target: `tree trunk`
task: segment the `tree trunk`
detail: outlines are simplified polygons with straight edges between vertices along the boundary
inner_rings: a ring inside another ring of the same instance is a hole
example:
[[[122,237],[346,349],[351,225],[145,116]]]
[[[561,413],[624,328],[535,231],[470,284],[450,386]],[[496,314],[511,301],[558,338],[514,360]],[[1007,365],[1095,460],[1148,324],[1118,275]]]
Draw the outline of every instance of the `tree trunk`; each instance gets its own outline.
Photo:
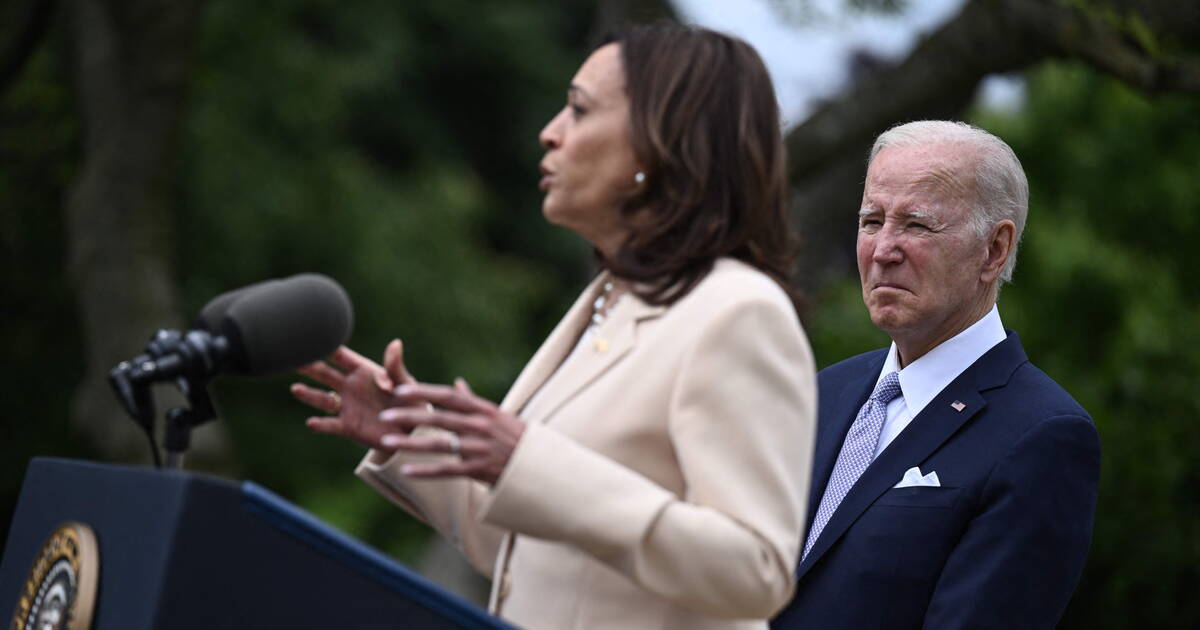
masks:
[[[196,0],[73,0],[66,5],[77,104],[83,139],[81,168],[66,201],[70,279],[76,291],[86,346],[86,375],[74,398],[73,426],[107,458],[122,461],[146,461],[148,449],[134,422],[121,409],[107,383],[107,373],[115,364],[138,353],[158,327],[179,327],[181,316],[172,259],[175,249],[173,205],[182,114],[191,73],[191,57],[200,2]],[[193,446],[211,456],[228,450],[222,432],[206,430],[198,434]],[[182,398],[158,396],[160,413],[164,403],[176,404]]]

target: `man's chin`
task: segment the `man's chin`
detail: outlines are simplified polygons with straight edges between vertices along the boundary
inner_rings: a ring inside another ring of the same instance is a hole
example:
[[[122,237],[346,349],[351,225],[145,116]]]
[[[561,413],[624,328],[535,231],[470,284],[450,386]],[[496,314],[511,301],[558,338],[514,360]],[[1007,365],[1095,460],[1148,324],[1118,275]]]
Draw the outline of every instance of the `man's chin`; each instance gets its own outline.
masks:
[[[870,319],[874,325],[882,331],[888,332],[905,329],[906,324],[911,321],[910,313],[905,309],[900,308],[895,305],[873,307],[869,308]]]

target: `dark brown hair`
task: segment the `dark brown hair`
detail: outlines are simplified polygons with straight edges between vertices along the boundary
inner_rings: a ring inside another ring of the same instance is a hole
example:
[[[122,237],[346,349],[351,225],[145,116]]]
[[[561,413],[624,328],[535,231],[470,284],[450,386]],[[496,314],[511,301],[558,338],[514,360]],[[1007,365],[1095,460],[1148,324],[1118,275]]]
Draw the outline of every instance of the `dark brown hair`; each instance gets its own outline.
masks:
[[[638,296],[652,304],[670,304],[684,296],[710,271],[717,257],[728,256],[742,260],[771,276],[796,300],[787,276],[796,252],[787,219],[788,186],[780,116],[770,77],[757,52],[742,40],[702,28],[661,23],[636,26],[605,39],[620,46],[630,106],[631,141],[636,156],[646,173],[645,185],[620,208],[631,231],[614,256],[602,262],[613,274],[648,285]]]

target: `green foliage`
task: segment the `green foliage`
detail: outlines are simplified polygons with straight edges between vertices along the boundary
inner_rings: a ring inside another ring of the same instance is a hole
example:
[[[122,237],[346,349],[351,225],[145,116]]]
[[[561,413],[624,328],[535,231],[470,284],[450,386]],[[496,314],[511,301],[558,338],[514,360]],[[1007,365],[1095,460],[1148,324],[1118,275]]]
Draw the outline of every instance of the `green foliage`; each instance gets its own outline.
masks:
[[[857,278],[848,278],[843,281],[829,284],[812,303],[805,324],[819,369],[864,352],[886,346],[891,342],[886,334],[874,327],[863,304],[861,289]]]
[[[1104,449],[1101,489],[1092,551],[1083,581],[1064,622],[1063,627],[1126,627],[1132,618],[1145,627],[1195,627],[1200,624],[1200,604],[1190,595],[1200,577],[1200,504],[1195,491],[1200,480],[1200,441],[1193,439],[1195,419],[1200,416],[1195,376],[1200,373],[1200,288],[1194,281],[1193,239],[1200,233],[1200,178],[1200,101],[1178,97],[1149,98],[1074,65],[1050,65],[1031,76],[1029,110],[1023,117],[984,117],[982,122],[1010,142],[1030,172],[1032,209],[1016,280],[1001,301],[1007,324],[1021,331],[1032,360],[1057,379],[1095,416]]]
[[[61,56],[47,46],[31,59],[21,79],[0,95],[0,287],[0,341],[4,388],[1,400],[5,411],[0,417],[0,445],[5,456],[0,458],[0,538],[7,536],[10,515],[31,453],[83,458],[91,456],[82,445],[63,438],[69,434],[70,391],[82,374],[82,335],[76,322],[74,297],[67,276],[64,217],[60,209],[76,164],[77,128],[70,113],[73,105],[68,87],[56,78]]]
[[[1178,48],[1175,42],[1170,39],[1164,41],[1154,27],[1146,21],[1141,12],[1144,8],[1137,7],[1136,3],[1124,3],[1111,0],[1060,0],[1074,9],[1135,42],[1152,57],[1162,57]]]
[[[587,249],[573,235],[544,223],[537,189],[538,130],[562,104],[566,85],[586,46],[568,7],[548,11],[543,3],[515,0],[482,10],[472,3],[318,2],[211,2],[206,10],[186,134],[186,163],[181,184],[181,272],[190,313],[215,293],[261,279],[314,270],[339,279],[355,301],[356,321],[351,346],[377,358],[390,338],[404,339],[408,366],[421,379],[442,383],[462,375],[481,394],[498,400],[587,276]],[[217,389],[242,476],[258,481],[359,537],[410,560],[420,538],[413,521],[349,476],[362,450],[339,439],[311,434],[301,425],[309,410],[289,398],[284,378],[266,382],[221,382]]]

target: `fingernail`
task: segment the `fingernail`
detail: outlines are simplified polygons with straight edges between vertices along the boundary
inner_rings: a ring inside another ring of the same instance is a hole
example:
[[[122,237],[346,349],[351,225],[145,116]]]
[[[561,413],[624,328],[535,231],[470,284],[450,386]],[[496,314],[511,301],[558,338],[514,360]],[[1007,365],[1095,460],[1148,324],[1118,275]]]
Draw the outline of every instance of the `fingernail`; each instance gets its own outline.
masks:
[[[398,435],[394,434],[389,434],[382,437],[380,441],[383,446],[390,447],[395,447],[399,446],[402,442],[402,437]]]
[[[393,393],[398,396],[403,396],[411,393],[412,389],[410,385],[405,384],[401,384],[394,389]]]
[[[415,470],[416,472],[416,467],[410,464],[405,464],[401,466],[400,470],[403,475],[411,475]]]
[[[393,422],[397,420],[399,413],[396,409],[385,409],[378,414],[378,419],[383,422]]]

